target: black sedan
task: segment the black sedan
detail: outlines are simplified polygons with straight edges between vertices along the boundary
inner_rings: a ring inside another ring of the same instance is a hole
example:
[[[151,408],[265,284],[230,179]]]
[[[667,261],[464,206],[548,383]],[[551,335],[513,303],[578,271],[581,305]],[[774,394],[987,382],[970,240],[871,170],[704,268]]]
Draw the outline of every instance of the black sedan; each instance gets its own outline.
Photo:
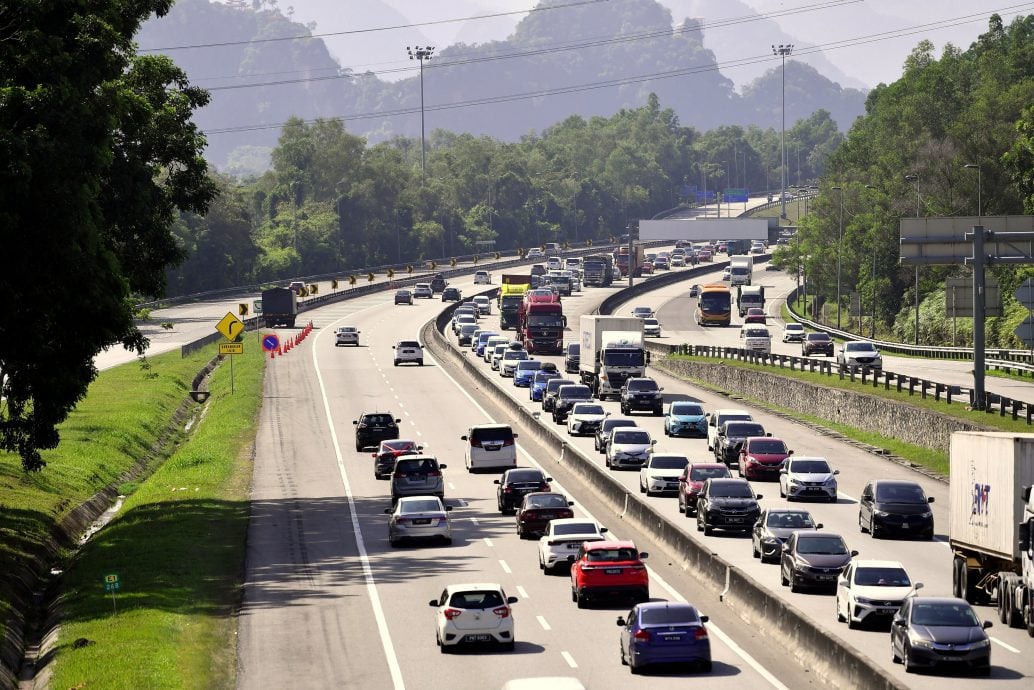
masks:
[[[891,629],[891,647],[893,662],[902,662],[907,673],[918,669],[942,667],[969,670],[981,675],[990,675],[990,639],[985,631],[993,625],[990,621],[981,622],[970,605],[963,599],[926,597],[908,597],[893,619]]]
[[[823,527],[822,523],[815,523],[811,513],[805,510],[778,508],[771,508],[763,511],[759,519],[755,524],[752,531],[752,553],[754,558],[759,558],[764,563],[775,563],[779,561],[782,551],[782,546],[794,531],[814,531]]]
[[[552,479],[544,475],[542,471],[532,468],[516,468],[505,471],[500,479],[494,480],[497,487],[497,507],[501,514],[513,514],[521,504],[526,494],[537,492],[549,492],[551,488],[550,483]]]
[[[838,577],[853,557],[857,555],[858,551],[849,551],[842,537],[837,534],[818,532],[794,532],[788,538],[782,549],[780,564],[780,577],[782,586],[790,586],[792,592],[798,592],[804,586],[828,588],[835,588]]]

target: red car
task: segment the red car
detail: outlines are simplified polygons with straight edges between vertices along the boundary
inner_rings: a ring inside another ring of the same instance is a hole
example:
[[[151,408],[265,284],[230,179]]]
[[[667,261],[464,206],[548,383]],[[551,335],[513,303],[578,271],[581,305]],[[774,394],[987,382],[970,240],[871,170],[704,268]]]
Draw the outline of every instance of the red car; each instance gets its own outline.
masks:
[[[766,324],[766,315],[763,309],[755,307],[747,308],[747,311],[744,317],[744,323],[755,323]]]
[[[571,595],[578,608],[587,608],[589,600],[609,596],[630,596],[637,602],[649,601],[649,580],[646,567],[642,562],[649,554],[639,552],[632,541],[598,541],[582,543],[577,557],[571,555]]]
[[[698,251],[697,258],[698,256],[699,261],[704,262],[712,262],[712,252],[708,249],[702,249]]]
[[[687,517],[695,516],[697,499],[705,481],[710,478],[731,478],[732,476],[727,466],[722,463],[695,463],[687,466],[685,470],[679,478],[678,497],[678,508]]]
[[[646,274],[652,274],[654,271],[654,265],[652,261],[646,259],[641,265],[641,273]]]
[[[551,520],[573,518],[574,514],[570,507],[574,505],[564,494],[552,492],[534,492],[526,495],[516,513],[516,527],[519,538],[523,539],[529,536],[540,536],[544,534]]]
[[[385,479],[390,477],[394,468],[395,460],[401,456],[418,454],[424,447],[409,439],[393,439],[382,441],[377,451],[371,455],[375,459],[374,468],[375,479]]]
[[[742,445],[738,460],[739,476],[751,480],[779,480],[779,470],[786,458],[793,454],[781,439],[769,437],[747,437]]]

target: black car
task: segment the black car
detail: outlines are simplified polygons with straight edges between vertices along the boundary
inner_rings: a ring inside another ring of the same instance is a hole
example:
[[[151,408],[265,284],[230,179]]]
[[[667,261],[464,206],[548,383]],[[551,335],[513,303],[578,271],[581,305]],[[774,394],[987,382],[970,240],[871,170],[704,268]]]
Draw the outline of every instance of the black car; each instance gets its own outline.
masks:
[[[806,531],[792,532],[783,545],[780,560],[780,577],[782,586],[790,586],[792,592],[798,592],[804,586],[835,589],[838,577],[858,551],[848,551],[846,544],[840,535],[831,533]]]
[[[443,302],[448,301],[459,301],[462,299],[462,295],[459,289],[452,287],[446,287],[442,290],[441,299]]]
[[[542,410],[545,412],[552,412],[556,399],[557,394],[560,386],[575,384],[576,381],[560,378],[548,381],[542,397]]]
[[[352,421],[356,427],[355,436],[356,451],[361,451],[367,447],[379,445],[381,441],[399,438],[399,430],[397,425],[401,420],[394,417],[390,412],[371,412],[362,414],[358,420]]]
[[[504,514],[513,514],[520,506],[526,494],[537,492],[550,492],[552,479],[544,475],[542,471],[534,468],[516,468],[505,471],[500,479],[494,480],[497,487],[497,506],[500,513]]]
[[[634,427],[638,425],[634,420],[625,418],[609,417],[602,421],[599,427],[594,434],[594,446],[597,451],[605,454],[608,440],[611,430],[616,427]]]
[[[891,627],[891,649],[893,662],[902,662],[907,673],[922,667],[933,668],[940,666],[971,670],[980,675],[990,675],[990,641],[985,630],[993,626],[990,621],[980,621],[972,607],[963,599],[926,597],[908,597],[893,619]]]
[[[566,422],[568,416],[575,403],[580,402],[591,402],[593,399],[591,390],[588,385],[580,384],[567,384],[559,387],[552,406],[552,416],[555,423],[562,423]]]
[[[650,411],[656,416],[663,416],[663,398],[662,394],[663,388],[659,387],[656,381],[647,377],[634,377],[626,380],[620,391],[620,405],[621,413],[626,415],[636,410],[645,410]]]
[[[579,373],[580,357],[580,344],[576,343],[571,343],[566,346],[565,351],[564,368],[566,373]]]
[[[443,274],[439,273],[431,279],[430,285],[433,293],[438,293],[444,291],[448,283]]]
[[[773,508],[764,510],[752,530],[752,554],[754,558],[759,558],[762,563],[774,563],[780,560],[783,543],[796,531],[815,530],[823,528],[822,523],[816,523],[808,511],[798,509]]]
[[[758,519],[760,512],[758,501],[764,496],[755,494],[746,479],[706,479],[697,499],[696,518],[698,531],[703,531],[705,535],[709,535],[716,529],[745,532],[750,531]]]
[[[867,483],[859,501],[859,514],[858,519],[860,530],[871,534],[874,539],[892,533],[914,536],[929,540],[934,537],[934,519],[929,504],[934,501],[934,497],[927,497],[923,489],[917,482],[908,480],[875,480]]]
[[[767,435],[763,426],[757,422],[749,421],[727,421],[719,427],[715,444],[715,457],[717,462],[722,462],[727,465],[738,462],[739,455],[745,439],[749,437],[762,437]]]
[[[802,342],[802,356],[808,356],[814,354],[823,354],[830,357],[834,356],[834,342],[828,334],[820,332],[807,333]]]

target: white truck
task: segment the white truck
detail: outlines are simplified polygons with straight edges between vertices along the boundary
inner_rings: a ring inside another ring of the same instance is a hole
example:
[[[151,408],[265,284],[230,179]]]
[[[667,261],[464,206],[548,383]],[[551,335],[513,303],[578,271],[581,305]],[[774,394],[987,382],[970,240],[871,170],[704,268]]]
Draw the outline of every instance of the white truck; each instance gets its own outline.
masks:
[[[732,256],[730,259],[730,286],[748,286],[752,284],[753,261],[751,255],[744,255],[740,256]]]
[[[580,321],[580,357],[579,364],[581,381],[590,387],[597,398],[604,401],[607,396],[619,397],[622,386],[627,378],[644,376],[650,358],[643,345],[643,320],[635,317],[592,315],[582,315]]]
[[[764,286],[748,286],[740,286],[737,290],[737,306],[739,315],[741,318],[745,316],[748,309],[755,307],[764,309],[765,303]]]
[[[949,521],[949,544],[953,554],[953,594],[972,603],[987,603],[996,599],[1000,621],[1014,627],[1025,627],[1029,635],[1034,637],[1034,518],[1034,501],[1031,496],[1031,486],[1034,482],[1034,435],[990,432],[956,432],[952,434],[950,449]]]

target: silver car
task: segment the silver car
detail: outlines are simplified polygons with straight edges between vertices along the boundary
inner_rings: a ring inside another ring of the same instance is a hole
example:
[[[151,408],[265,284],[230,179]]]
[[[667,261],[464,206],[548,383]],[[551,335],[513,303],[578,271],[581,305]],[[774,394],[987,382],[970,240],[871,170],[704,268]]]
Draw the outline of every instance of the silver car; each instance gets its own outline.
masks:
[[[360,332],[355,326],[344,326],[339,328],[335,331],[336,339],[335,346],[346,345],[350,345],[359,346],[359,336]]]
[[[821,457],[800,457],[790,456],[785,462],[780,472],[779,485],[780,496],[785,497],[788,501],[804,498],[815,498],[824,499],[835,503],[837,499],[837,478],[840,470],[833,470],[826,459]]]
[[[388,531],[388,539],[391,546],[397,546],[405,539],[440,539],[446,544],[452,544],[451,521],[447,512],[452,510],[452,506],[445,506],[437,495],[401,497],[393,508],[384,510],[390,517]]]
[[[612,431],[607,444],[606,455],[606,465],[608,469],[633,468],[638,469],[648,462],[654,443],[648,431],[637,427],[615,427]]]
[[[396,462],[391,478],[391,495],[393,504],[401,498],[407,496],[424,496],[433,495],[444,499],[444,478],[442,472],[447,466],[439,463],[435,457],[427,455],[416,455],[414,456],[401,456]]]

